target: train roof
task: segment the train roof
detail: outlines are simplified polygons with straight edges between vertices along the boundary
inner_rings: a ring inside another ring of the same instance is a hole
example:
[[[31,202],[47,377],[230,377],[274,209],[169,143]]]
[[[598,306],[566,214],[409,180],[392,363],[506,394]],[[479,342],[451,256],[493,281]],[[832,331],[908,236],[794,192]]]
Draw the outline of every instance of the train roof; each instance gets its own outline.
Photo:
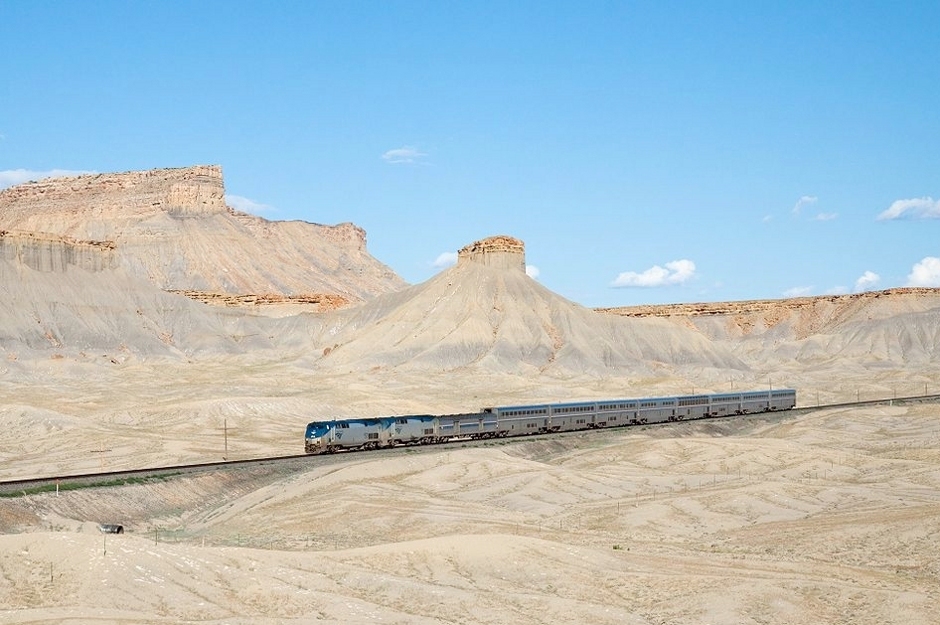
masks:
[[[706,393],[624,398],[589,400],[574,402],[554,402],[524,405],[488,406],[482,410],[519,410],[538,409],[550,407],[571,407],[585,405],[638,402],[643,401],[671,401],[684,398],[724,397],[766,395],[770,393],[785,392],[796,393],[795,389],[789,388],[743,391],[736,391],[724,393]]]
[[[486,412],[516,410],[538,410],[552,408],[560,408],[602,404],[634,403],[644,401],[675,401],[681,398],[716,397],[720,398],[744,396],[750,397],[773,394],[786,393],[795,393],[797,389],[782,387],[775,389],[725,392],[682,395],[603,399],[574,402],[541,403],[503,406],[489,406],[482,408],[480,412],[445,414],[440,415],[426,414],[394,415],[371,417],[342,417],[312,421],[308,425],[339,423],[373,423],[378,420],[412,418],[424,419],[441,417],[450,418],[470,417],[475,418]]]

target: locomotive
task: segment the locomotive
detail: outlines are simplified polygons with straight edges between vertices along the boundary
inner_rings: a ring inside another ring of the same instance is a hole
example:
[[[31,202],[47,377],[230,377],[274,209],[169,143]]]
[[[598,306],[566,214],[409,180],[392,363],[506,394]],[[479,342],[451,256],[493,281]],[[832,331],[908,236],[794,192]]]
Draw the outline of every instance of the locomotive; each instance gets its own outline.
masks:
[[[623,426],[662,423],[793,409],[796,404],[796,390],[783,388],[759,391],[691,395],[482,408],[479,412],[441,415],[407,415],[313,421],[308,424],[305,433],[305,453],[310,454],[334,453],[340,451],[364,450],[403,445],[433,444],[462,439],[477,439],[519,436]]]

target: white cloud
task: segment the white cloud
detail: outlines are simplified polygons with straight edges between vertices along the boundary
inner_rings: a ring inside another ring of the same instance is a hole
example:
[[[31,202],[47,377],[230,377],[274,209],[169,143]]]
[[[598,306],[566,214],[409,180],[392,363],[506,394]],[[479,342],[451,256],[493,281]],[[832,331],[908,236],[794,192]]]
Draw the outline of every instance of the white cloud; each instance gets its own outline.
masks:
[[[46,178],[59,177],[71,177],[86,174],[92,174],[97,172],[90,171],[72,170],[56,169],[44,171],[36,171],[24,169],[0,170],[0,188],[4,188],[15,185],[31,181],[38,181]]]
[[[276,209],[272,206],[255,201],[238,195],[226,194],[224,197],[226,204],[239,211],[247,213],[255,214],[275,211]]]
[[[888,220],[909,218],[912,219],[921,219],[940,218],[940,200],[934,201],[931,196],[922,198],[895,200],[889,208],[881,213],[877,217],[878,220]]]
[[[815,196],[801,196],[792,209],[792,214],[799,215],[801,211],[805,206],[817,203],[818,198]]]
[[[940,258],[934,257],[926,257],[913,266],[908,278],[907,286],[932,287],[940,287]]]
[[[455,252],[444,252],[439,255],[432,264],[433,267],[441,269],[455,265],[458,259],[458,254]]]
[[[835,213],[818,213],[813,219],[816,221],[828,221],[836,219],[838,215]]]
[[[532,278],[536,279],[540,276],[540,271],[538,267],[533,265],[526,265],[525,270],[527,275]]]
[[[789,298],[796,297],[802,297],[810,295],[813,291],[813,286],[798,286],[786,290],[783,294],[784,296]]]
[[[880,282],[880,276],[872,271],[865,271],[856,281],[854,291],[859,292],[870,290]]]
[[[420,151],[416,148],[412,146],[402,146],[404,147],[388,150],[380,157],[388,163],[397,164],[403,163],[407,164],[414,163],[428,154]]]
[[[623,287],[657,287],[684,283],[695,276],[695,263],[689,260],[683,259],[666,263],[664,267],[656,265],[640,273],[634,272],[626,272],[620,273],[610,286],[618,288]]]

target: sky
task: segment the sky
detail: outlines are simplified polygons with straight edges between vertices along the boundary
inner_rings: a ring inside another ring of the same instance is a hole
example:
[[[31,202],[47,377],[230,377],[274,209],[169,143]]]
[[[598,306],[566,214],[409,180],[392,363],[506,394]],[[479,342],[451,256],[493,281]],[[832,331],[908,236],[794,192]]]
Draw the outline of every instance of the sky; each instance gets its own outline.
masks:
[[[229,205],[267,219],[356,224],[366,230],[368,251],[411,284],[422,283],[454,262],[458,248],[488,236],[509,235],[525,241],[529,276],[566,298],[589,307],[784,298],[940,284],[940,2],[703,1],[471,2],[214,2],[135,2],[2,0],[0,15],[0,188],[46,176],[221,164]]]

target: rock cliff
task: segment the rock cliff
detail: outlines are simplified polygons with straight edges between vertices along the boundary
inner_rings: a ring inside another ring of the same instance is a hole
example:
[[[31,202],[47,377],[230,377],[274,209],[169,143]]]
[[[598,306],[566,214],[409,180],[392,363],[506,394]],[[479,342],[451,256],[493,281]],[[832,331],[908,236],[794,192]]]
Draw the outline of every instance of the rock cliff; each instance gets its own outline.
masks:
[[[115,267],[114,244],[109,241],[80,241],[69,238],[43,234],[0,231],[0,260],[20,263],[29,268],[41,272],[65,272],[70,267],[77,267],[88,271],[95,272]]]
[[[603,313],[629,317],[659,317],[678,325],[695,329],[713,341],[733,344],[737,354],[753,362],[782,362],[792,360],[808,365],[840,360],[879,366],[909,366],[915,369],[940,360],[940,288],[895,288],[882,291],[786,299],[625,307],[599,310]]]
[[[299,221],[276,222],[236,211],[226,205],[221,166],[203,166],[58,178],[23,184],[0,191],[0,229],[61,237],[82,241],[107,241],[112,244],[113,262],[133,275],[142,277],[164,290],[197,293],[210,300],[216,295],[239,296],[259,294],[289,298],[318,298],[322,300],[356,302],[404,287],[404,282],[392,270],[369,255],[364,230],[352,224],[330,226]]]
[[[4,225],[21,230],[46,230],[50,217],[54,218],[55,230],[67,235],[103,238],[101,230],[111,230],[102,220],[144,218],[161,213],[179,216],[221,214],[226,212],[222,171],[220,166],[196,166],[187,168],[161,169],[133,172],[96,174],[47,179],[23,184],[0,191],[0,211]]]
[[[525,254],[524,243],[520,240],[504,235],[498,235],[474,242],[458,250],[458,265],[469,263],[477,263],[487,266],[508,268],[525,270]]]

